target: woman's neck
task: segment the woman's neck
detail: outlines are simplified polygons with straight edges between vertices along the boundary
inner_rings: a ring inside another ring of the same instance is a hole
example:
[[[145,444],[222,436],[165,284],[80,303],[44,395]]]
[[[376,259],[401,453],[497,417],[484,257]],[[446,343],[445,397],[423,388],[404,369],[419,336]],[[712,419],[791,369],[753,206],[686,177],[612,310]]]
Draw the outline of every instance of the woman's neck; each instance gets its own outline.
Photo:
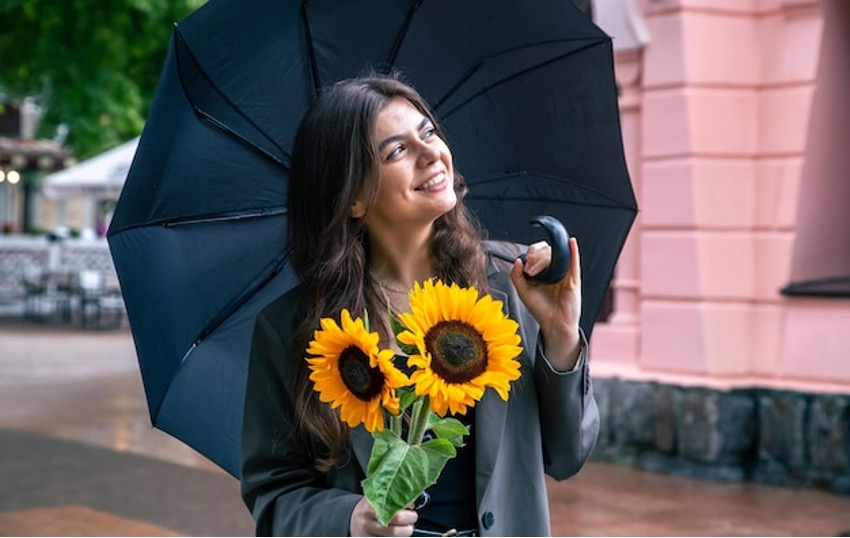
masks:
[[[399,290],[408,291],[416,281],[420,283],[434,276],[434,268],[430,259],[429,248],[431,235],[429,231],[418,236],[408,234],[404,236],[396,235],[380,237],[370,236],[370,252],[369,269],[373,278],[387,290]]]
[[[429,236],[416,238],[415,234],[388,234],[377,237],[370,235],[370,249],[369,269],[371,277],[377,284],[378,291],[384,303],[395,315],[410,310],[408,293],[415,282],[421,283],[433,276],[434,271],[429,254]],[[398,354],[402,353],[395,338],[389,333],[387,342],[382,340],[381,345],[387,346]],[[389,329],[390,325],[387,315],[387,309],[383,308],[377,315],[386,322],[385,327]]]

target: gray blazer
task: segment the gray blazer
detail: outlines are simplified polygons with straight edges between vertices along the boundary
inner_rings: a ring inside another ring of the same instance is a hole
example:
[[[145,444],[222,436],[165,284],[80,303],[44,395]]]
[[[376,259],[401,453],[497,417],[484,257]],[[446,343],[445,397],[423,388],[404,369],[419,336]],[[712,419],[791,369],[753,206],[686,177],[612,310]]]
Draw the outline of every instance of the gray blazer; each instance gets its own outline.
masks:
[[[587,346],[582,334],[582,354],[573,372],[557,373],[543,356],[538,325],[519,300],[509,275],[510,264],[500,260],[498,256],[515,257],[518,251],[515,245],[488,242],[490,294],[503,302],[509,315],[519,322],[524,351],[520,357],[522,377],[513,383],[507,403],[489,389],[475,409],[476,448],[476,483],[479,536],[549,536],[550,521],[544,473],[559,481],[576,474],[589,457],[598,435],[599,417],[588,372]],[[311,458],[294,433],[292,396],[288,391],[291,337],[304,313],[302,289],[295,288],[270,304],[257,317],[252,343],[243,426],[241,483],[243,499],[256,521],[256,535],[310,536],[348,536],[351,511],[362,496],[360,485],[371,450],[371,435],[361,426],[352,430],[350,457],[326,474],[313,469]]]

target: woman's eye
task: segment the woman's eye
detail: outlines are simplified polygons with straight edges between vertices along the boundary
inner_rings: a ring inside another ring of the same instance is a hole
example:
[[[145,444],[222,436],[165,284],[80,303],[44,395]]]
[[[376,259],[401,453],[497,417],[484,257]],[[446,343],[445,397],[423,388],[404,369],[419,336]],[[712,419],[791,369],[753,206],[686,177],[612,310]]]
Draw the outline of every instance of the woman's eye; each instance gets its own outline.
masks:
[[[436,134],[436,130],[432,127],[427,129],[423,132],[423,138],[429,138]]]
[[[398,155],[404,151],[404,147],[403,145],[399,145],[395,147],[387,154],[387,159],[390,159]]]

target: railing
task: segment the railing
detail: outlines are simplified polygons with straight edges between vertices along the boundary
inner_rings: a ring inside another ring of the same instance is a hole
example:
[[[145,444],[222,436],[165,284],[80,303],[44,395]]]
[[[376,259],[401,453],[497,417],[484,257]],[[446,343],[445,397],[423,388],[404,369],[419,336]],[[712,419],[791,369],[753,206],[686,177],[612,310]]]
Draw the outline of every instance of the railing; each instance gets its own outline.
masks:
[[[105,328],[120,326],[123,320],[124,308],[117,277],[106,240],[65,239],[52,241],[45,237],[0,236],[0,305],[21,305],[17,311],[27,319],[72,322],[88,327]]]
[[[25,285],[26,280],[50,266],[52,253],[58,253],[50,242],[44,237],[8,236],[0,236],[0,303],[9,303],[18,301],[23,298],[26,292]]]

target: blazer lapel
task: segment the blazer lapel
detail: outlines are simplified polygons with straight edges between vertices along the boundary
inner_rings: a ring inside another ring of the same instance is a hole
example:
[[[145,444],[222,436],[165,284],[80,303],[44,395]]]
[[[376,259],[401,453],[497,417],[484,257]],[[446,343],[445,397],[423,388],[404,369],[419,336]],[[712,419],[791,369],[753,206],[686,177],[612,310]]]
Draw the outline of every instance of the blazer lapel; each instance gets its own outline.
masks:
[[[492,478],[497,461],[500,446],[506,426],[508,402],[502,400],[494,390],[487,389],[481,401],[475,406],[476,487],[477,503],[479,507]],[[488,249],[490,254],[488,266],[488,278],[490,286],[490,294],[494,299],[502,302],[504,314],[513,316],[512,310],[515,305],[511,305],[508,294],[503,290],[512,285],[508,274],[498,269],[494,257],[505,261],[513,259],[521,252],[516,245],[509,245],[496,242],[488,242]]]
[[[475,407],[475,425],[476,473],[476,486],[477,504],[480,504],[492,477],[496,463],[499,449],[504,432],[506,420],[507,402],[503,401],[494,390],[487,390],[482,399]]]

